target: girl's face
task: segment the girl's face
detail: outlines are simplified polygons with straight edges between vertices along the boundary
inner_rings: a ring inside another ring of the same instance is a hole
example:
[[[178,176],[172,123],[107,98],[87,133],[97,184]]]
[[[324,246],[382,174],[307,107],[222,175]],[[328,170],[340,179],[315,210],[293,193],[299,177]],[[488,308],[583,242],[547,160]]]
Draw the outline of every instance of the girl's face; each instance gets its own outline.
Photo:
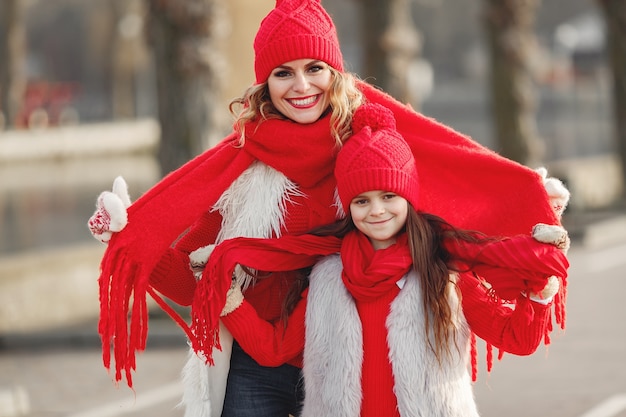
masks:
[[[316,122],[330,105],[329,90],[332,80],[332,75],[329,66],[321,60],[301,59],[287,62],[279,66],[272,71],[268,79],[268,87],[271,100],[275,108],[288,118],[298,123],[306,124]]]
[[[352,219],[357,229],[367,236],[376,250],[386,248],[395,243],[397,234],[402,230],[405,225],[408,214],[408,203],[406,199],[392,192],[377,190],[363,193],[352,199],[350,205],[350,211]]]

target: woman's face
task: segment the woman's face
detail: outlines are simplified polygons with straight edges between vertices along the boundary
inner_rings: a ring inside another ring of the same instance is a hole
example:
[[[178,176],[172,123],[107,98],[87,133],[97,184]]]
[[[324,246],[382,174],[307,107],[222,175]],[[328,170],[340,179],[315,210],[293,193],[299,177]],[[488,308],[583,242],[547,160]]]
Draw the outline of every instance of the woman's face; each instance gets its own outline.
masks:
[[[351,200],[350,205],[350,213],[353,221],[358,230],[367,235],[372,245],[376,249],[383,249],[391,245],[396,242],[396,237],[405,225],[408,215],[408,203],[406,199],[392,192],[379,190],[362,193]]]
[[[286,117],[298,123],[306,124],[316,122],[330,105],[329,90],[332,80],[332,74],[328,65],[322,61],[307,59],[300,59],[287,62],[279,66],[272,71],[268,79],[268,87],[272,103],[276,109]]]

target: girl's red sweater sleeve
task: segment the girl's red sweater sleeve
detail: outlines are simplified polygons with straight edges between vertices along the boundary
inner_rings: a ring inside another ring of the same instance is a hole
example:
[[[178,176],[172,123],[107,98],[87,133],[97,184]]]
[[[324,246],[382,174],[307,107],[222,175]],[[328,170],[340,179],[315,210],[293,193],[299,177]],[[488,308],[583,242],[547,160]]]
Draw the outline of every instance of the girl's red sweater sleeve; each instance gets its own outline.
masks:
[[[231,313],[221,318],[222,322],[245,351],[262,366],[274,367],[287,363],[300,367],[302,366],[302,355],[304,347],[306,300],[308,289],[302,293],[302,298],[290,315],[286,327],[282,320],[272,323],[260,318],[253,306],[244,299],[243,303]]]
[[[216,212],[208,211],[197,220],[187,233],[182,236],[172,248],[167,249],[155,267],[150,277],[150,285],[164,296],[181,305],[191,305],[196,286],[196,280],[190,268],[189,259],[189,254],[196,249],[214,243],[221,226],[221,216]]]
[[[545,305],[531,301],[527,297],[520,295],[514,308],[505,305],[490,296],[487,289],[477,278],[470,274],[466,273],[460,275],[457,283],[462,295],[462,306],[465,317],[472,331],[479,337],[500,350],[517,355],[529,355],[536,351],[542,340],[547,326],[551,316],[550,311],[551,304]]]

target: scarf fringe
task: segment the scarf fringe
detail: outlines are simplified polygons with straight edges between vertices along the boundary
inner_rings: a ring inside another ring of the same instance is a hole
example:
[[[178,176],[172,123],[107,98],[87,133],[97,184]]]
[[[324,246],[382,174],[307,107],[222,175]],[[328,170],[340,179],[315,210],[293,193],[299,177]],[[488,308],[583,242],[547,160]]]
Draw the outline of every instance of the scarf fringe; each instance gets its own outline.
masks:
[[[104,367],[109,371],[114,364],[115,372],[114,376],[116,382],[125,378],[128,386],[132,388],[133,382],[132,374],[136,369],[136,352],[145,350],[147,342],[149,313],[147,303],[147,293],[151,296],[164,311],[191,337],[189,327],[178,313],[173,310],[148,284],[149,275],[145,270],[127,260],[127,256],[120,251],[113,251],[104,257],[101,265],[102,271],[112,271],[107,274],[102,274],[99,279],[100,315],[98,329],[101,339],[102,354]],[[119,267],[112,268],[111,264]]]
[[[565,330],[567,283],[567,278],[560,278],[561,284],[559,290],[555,295],[553,301],[553,305],[550,310],[550,314],[543,337],[543,342],[546,347],[551,344],[551,335],[555,329],[553,323],[556,323],[561,330]],[[472,331],[470,352],[471,358],[471,368],[472,382],[476,382],[478,374],[477,357],[478,354],[476,341],[477,337]],[[486,342],[486,368],[488,373],[492,372],[494,362],[493,355],[494,346]],[[493,302],[513,304],[515,308],[524,308],[521,303],[513,301],[504,301],[499,298],[491,288],[489,294]],[[501,361],[505,353],[502,349],[498,349],[497,361]],[[532,314],[531,300],[528,300],[526,304],[530,310],[530,314]],[[525,296],[523,300],[527,300]],[[528,320],[532,320],[531,316]]]

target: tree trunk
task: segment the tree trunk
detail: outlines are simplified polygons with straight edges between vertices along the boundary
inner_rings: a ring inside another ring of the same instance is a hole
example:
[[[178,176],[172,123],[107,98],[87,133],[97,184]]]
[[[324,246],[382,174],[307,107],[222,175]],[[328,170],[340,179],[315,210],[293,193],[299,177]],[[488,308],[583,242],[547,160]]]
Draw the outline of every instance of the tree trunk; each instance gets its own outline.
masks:
[[[143,2],[139,0],[111,0],[109,4],[111,11],[113,25],[110,54],[111,58],[111,68],[112,114],[114,119],[120,119],[133,118],[137,116],[136,100],[137,90],[137,74],[140,60],[144,57],[141,43],[143,39],[141,30],[143,10]]]
[[[219,0],[149,0],[149,38],[155,58],[158,104],[158,115],[161,128],[161,140],[159,155],[162,173],[166,174],[180,166],[201,152],[205,150],[217,126],[215,106],[221,104],[219,90],[219,72],[224,71],[221,58],[217,52],[216,42],[219,14]]]
[[[419,98],[416,91],[412,91],[409,80],[411,76],[410,72],[413,68],[421,49],[421,35],[416,29],[411,17],[410,2],[406,0],[381,1],[377,0],[362,0],[364,14],[363,27],[365,51],[363,77],[366,81],[378,86],[400,101],[418,107]]]
[[[537,132],[535,114],[535,98],[533,82],[529,67],[530,56],[536,43],[533,33],[534,19],[540,0],[485,0],[485,10],[484,21],[491,61],[490,92],[496,142],[502,155],[528,166],[537,166],[541,161],[543,150]]]
[[[0,4],[0,62],[3,62],[0,66],[0,115],[3,115],[4,125],[8,128],[13,127],[17,116],[22,106],[26,88],[25,65],[26,38],[24,24],[24,5],[22,0],[3,0]]]
[[[626,187],[626,2],[623,0],[598,0],[605,14],[607,31],[606,33],[608,57],[611,70],[613,85],[613,109],[614,115],[616,148],[620,157],[622,169],[622,183]],[[623,190],[623,197],[626,198],[626,190]]]

